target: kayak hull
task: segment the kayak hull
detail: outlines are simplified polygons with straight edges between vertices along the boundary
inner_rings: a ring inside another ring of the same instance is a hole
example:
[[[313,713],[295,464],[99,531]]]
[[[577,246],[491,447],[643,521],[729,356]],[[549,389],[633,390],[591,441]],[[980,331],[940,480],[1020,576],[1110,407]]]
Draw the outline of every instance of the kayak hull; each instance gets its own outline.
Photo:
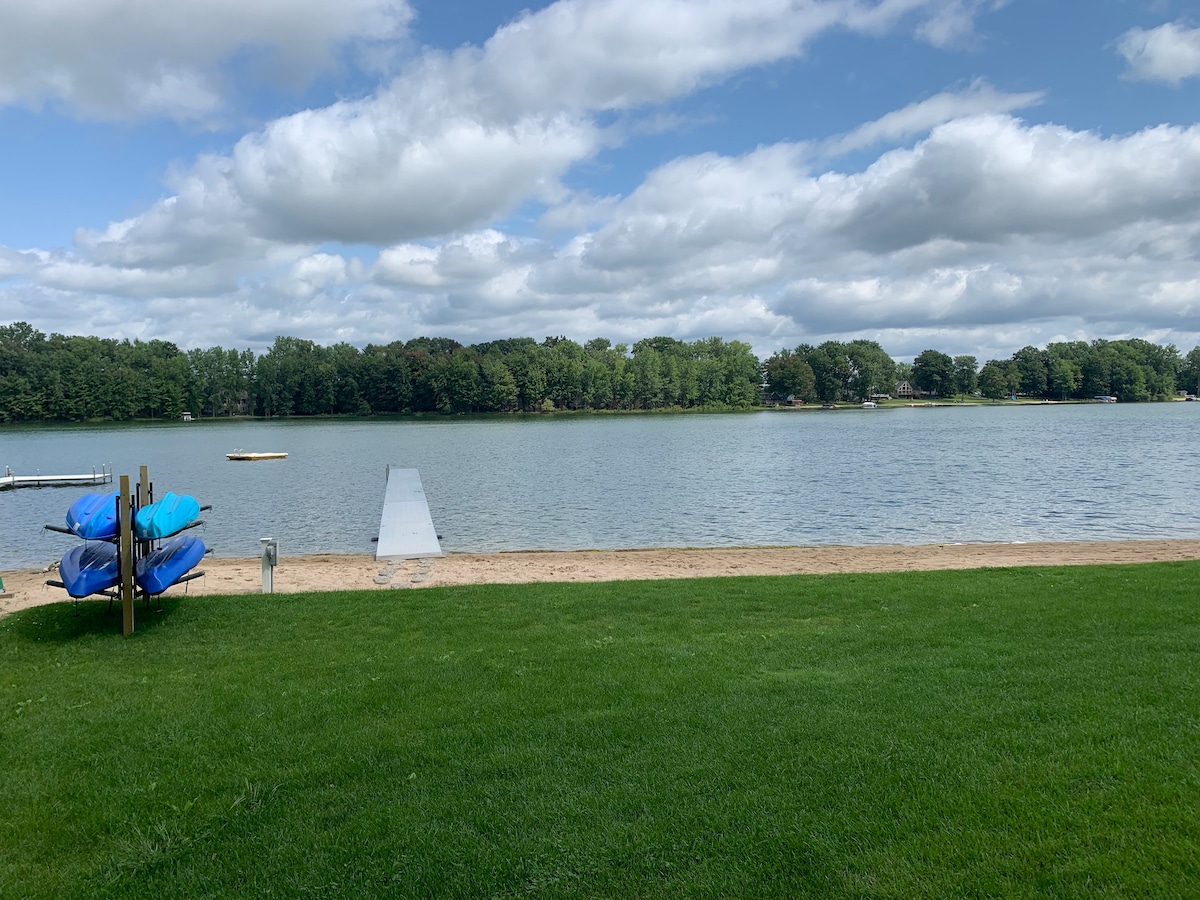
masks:
[[[135,581],[147,594],[156,595],[163,592],[176,583],[195,567],[207,552],[202,540],[193,536],[184,536],[171,539],[142,559],[137,561],[135,569]]]
[[[108,541],[117,538],[117,491],[109,494],[85,494],[70,505],[66,518],[67,528],[74,534],[86,540]]]
[[[119,574],[116,545],[105,542],[92,542],[74,547],[65,554],[59,564],[59,577],[70,596],[79,599],[112,588],[119,583]]]
[[[189,494],[177,495],[169,490],[161,499],[138,510],[134,519],[135,537],[139,540],[158,540],[177,534],[197,519],[200,512],[199,502]]]

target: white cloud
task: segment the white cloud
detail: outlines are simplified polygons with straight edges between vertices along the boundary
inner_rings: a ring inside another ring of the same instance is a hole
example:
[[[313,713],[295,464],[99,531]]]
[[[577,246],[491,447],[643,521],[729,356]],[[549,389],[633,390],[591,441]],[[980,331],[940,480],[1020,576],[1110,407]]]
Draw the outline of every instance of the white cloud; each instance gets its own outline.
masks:
[[[982,81],[911,104],[821,145],[777,143],[737,156],[701,152],[657,167],[629,194],[594,199],[563,190],[559,179],[614,138],[605,114],[664,102],[748,67],[799,54],[814,36],[833,27],[869,34],[907,26],[962,37],[950,24],[994,5],[910,0],[877,2],[566,0],[507,26],[481,47],[426,55],[370,96],[284,117],[243,138],[229,155],[204,156],[170,178],[171,195],[139,214],[96,230],[79,230],[72,253],[0,251],[0,318],[37,320],[65,332],[160,336],[187,345],[266,345],[277,334],[362,344],[435,333],[470,341],[525,334],[632,340],[660,333],[691,339],[714,334],[750,342],[760,354],[819,337],[872,336],[900,355],[934,346],[965,353],[1010,337],[1020,346],[1068,335],[1115,336],[1141,328],[1182,341],[1200,339],[1200,127],[1157,127],[1113,138],[1053,125],[1028,125],[1006,114],[1040,101],[1041,93],[1007,94]],[[208,76],[189,62],[176,82],[152,73],[141,107],[207,109]],[[532,199],[544,224],[569,231],[561,240],[507,234],[497,222]],[[922,137],[916,144],[887,152],[860,172],[820,171],[818,160]],[[364,264],[338,242],[383,246],[375,262]]]
[[[369,267],[343,254],[266,241],[245,257],[235,251],[248,232],[233,232],[227,260],[200,265],[180,263],[179,243],[220,240],[209,224],[157,244],[130,237],[144,222],[123,223],[84,244],[90,256],[1,253],[14,278],[31,278],[38,289],[107,295],[128,321],[139,322],[166,297],[180,297],[186,308],[208,296],[212,321],[196,320],[191,342],[217,341],[229,329],[227,307],[242,310],[256,335],[284,334],[361,343],[434,332],[469,341],[524,334],[633,339],[661,332],[690,339],[714,333],[750,342],[761,353],[828,336],[887,335],[899,355],[933,346],[976,353],[967,337],[985,332],[1026,335],[1020,346],[1079,332],[1092,337],[1152,331],[1189,348],[1200,337],[1200,128],[1159,127],[1111,138],[1051,125],[1028,125],[1008,115],[984,115],[943,123],[911,148],[889,151],[860,173],[812,172],[803,146],[777,143],[734,158],[710,153],[678,159],[655,170],[630,195],[598,204],[591,214],[602,224],[557,244],[488,228],[436,240],[392,245]],[[194,203],[188,222],[203,223],[206,207],[183,189],[174,204]],[[246,215],[218,204],[214,223]],[[28,296],[30,287],[13,286],[6,296]],[[83,330],[77,317],[64,330]]]
[[[1200,28],[1189,28],[1178,23],[1168,23],[1153,29],[1147,30],[1134,28],[1124,34],[1118,44],[1118,49],[1130,66],[1129,77],[1140,80],[1160,81],[1175,85],[1187,78],[1200,75]]]
[[[498,30],[482,47],[466,47],[452,53],[429,52],[374,95],[284,117],[243,138],[228,159],[202,159],[186,181],[196,195],[189,204],[159,205],[127,230],[130,237],[156,244],[155,229],[181,235],[191,226],[170,221],[196,210],[229,209],[233,234],[246,228],[254,237],[270,241],[388,243],[432,237],[489,223],[531,200],[547,204],[563,196],[560,178],[570,167],[593,156],[611,137],[595,120],[599,114],[672,99],[749,67],[800,54],[808,40],[835,27],[867,32],[892,27],[907,17],[937,15],[948,0],[886,0],[882,2],[773,0],[563,0]],[[214,239],[223,240],[227,231],[208,218]],[[199,255],[212,244],[199,240]]]
[[[860,126],[847,134],[823,142],[820,149],[827,155],[834,156],[884,143],[901,141],[928,132],[932,127],[963,117],[988,113],[1006,113],[1037,105],[1044,99],[1044,92],[1028,92],[1015,94],[999,92],[982,79],[976,79],[967,90],[959,92],[943,92],[885,115],[878,119]]]
[[[50,100],[89,117],[112,119],[143,116],[165,116],[182,120],[205,120],[220,111],[225,93],[221,68],[236,56],[257,57],[278,78],[301,83],[336,64],[338,49],[358,41],[396,41],[413,15],[405,0],[189,0],[183,3],[165,3],[160,0],[56,0],[52,2],[0,0],[0,105],[20,104],[36,107]]]

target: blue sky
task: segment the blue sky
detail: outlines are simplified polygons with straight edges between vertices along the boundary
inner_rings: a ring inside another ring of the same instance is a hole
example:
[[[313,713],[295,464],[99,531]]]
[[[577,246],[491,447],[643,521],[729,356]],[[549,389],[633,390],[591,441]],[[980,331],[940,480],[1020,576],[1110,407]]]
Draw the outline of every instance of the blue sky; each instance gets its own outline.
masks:
[[[28,321],[41,330],[262,349],[278,334],[361,345],[438,334],[468,343],[522,335],[631,340],[664,333],[685,340],[715,335],[750,342],[760,355],[804,342],[867,337],[905,359],[929,347],[986,359],[1056,340],[1141,337],[1189,350],[1200,342],[1200,5],[1173,0],[570,0],[540,4],[405,0],[202,0],[166,8],[157,0],[64,0],[53,5],[0,2],[0,322]]]

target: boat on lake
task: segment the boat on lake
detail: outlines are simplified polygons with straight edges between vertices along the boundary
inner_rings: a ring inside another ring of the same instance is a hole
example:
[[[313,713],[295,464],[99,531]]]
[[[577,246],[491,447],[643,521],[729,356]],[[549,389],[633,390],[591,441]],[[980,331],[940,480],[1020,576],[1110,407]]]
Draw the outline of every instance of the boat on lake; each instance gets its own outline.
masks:
[[[69,532],[87,540],[112,541],[117,537],[117,505],[118,491],[108,494],[87,493],[71,503],[66,516],[66,524]]]
[[[166,541],[162,546],[145,557],[136,561],[135,570],[135,581],[148,595],[157,595],[177,583],[201,561],[207,551],[202,541],[195,536],[182,536]]]
[[[250,452],[239,450],[235,450],[234,452],[226,454],[227,459],[234,461],[251,461],[277,459],[282,459],[287,458],[288,453],[284,452]]]
[[[71,597],[78,599],[107,590],[117,585],[119,578],[116,545],[108,542],[89,542],[72,548],[61,559],[58,570],[62,585]]]
[[[170,537],[180,532],[196,521],[200,512],[200,503],[192,496],[187,494],[181,495],[168,491],[161,499],[138,510],[134,518],[134,530],[136,539],[145,541]]]
[[[869,400],[865,401],[861,404],[861,408],[866,409],[873,409],[877,408],[877,403],[873,401]]]

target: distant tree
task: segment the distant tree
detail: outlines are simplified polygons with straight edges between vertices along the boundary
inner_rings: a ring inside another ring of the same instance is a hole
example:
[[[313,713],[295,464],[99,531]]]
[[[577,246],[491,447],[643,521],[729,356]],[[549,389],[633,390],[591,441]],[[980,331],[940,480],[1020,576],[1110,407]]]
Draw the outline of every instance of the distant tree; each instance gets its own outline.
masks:
[[[1194,395],[1200,396],[1200,345],[1187,354],[1178,373],[1176,382],[1178,387]]]
[[[1040,397],[1046,395],[1048,388],[1049,355],[1044,351],[1032,346],[1027,346],[1013,354],[1013,360],[1016,364],[1020,375],[1020,393],[1033,397]]]
[[[851,394],[859,400],[867,400],[875,393],[894,393],[896,364],[878,342],[860,339],[852,341],[845,345],[845,352],[849,365],[848,387]]]
[[[813,370],[801,356],[785,349],[775,353],[764,366],[764,377],[772,392],[782,398],[790,396],[805,400],[813,400],[815,383]]]
[[[1007,363],[995,360],[989,360],[982,368],[978,377],[978,385],[983,396],[993,400],[997,400],[1008,396],[1008,385],[1009,381]]]
[[[955,380],[955,368],[953,360],[949,355],[930,349],[921,352],[913,361],[913,380],[917,387],[926,392],[935,396],[944,396],[953,391]]]
[[[973,393],[977,388],[978,383],[977,364],[976,357],[969,355],[960,355],[953,358],[954,376],[954,383],[955,389],[960,396]]]
[[[1079,366],[1072,361],[1067,359],[1057,358],[1052,361],[1049,380],[1051,390],[1064,400],[1071,396],[1080,386],[1082,382],[1082,372]]]

